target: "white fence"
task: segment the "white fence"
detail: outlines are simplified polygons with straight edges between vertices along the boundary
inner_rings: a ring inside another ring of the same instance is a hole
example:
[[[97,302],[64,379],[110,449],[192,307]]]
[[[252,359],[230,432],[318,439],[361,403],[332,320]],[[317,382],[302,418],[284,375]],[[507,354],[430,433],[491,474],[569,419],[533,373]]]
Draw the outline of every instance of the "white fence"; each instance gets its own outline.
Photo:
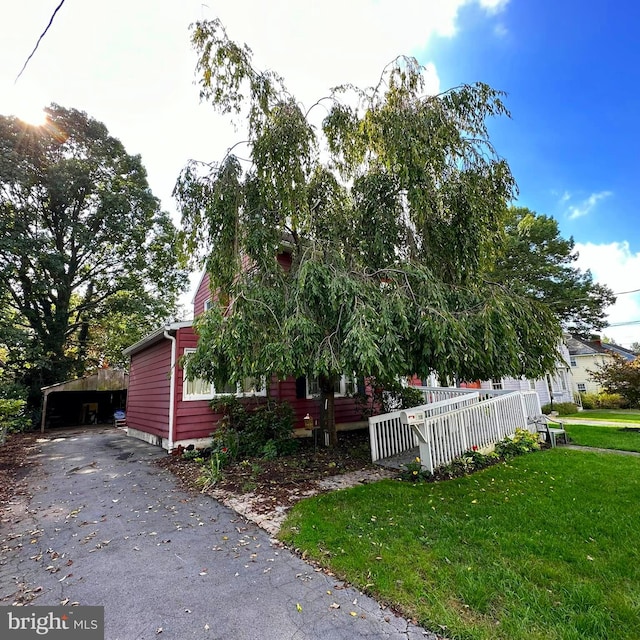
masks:
[[[474,448],[482,449],[496,443],[515,432],[516,428],[533,429],[528,419],[541,414],[539,399],[535,391],[519,392],[483,390],[439,389],[438,391],[449,393],[449,398],[426,404],[415,408],[425,411],[426,419],[422,426],[412,429],[400,423],[400,411],[369,418],[369,422],[372,462],[395,455],[419,446],[422,465],[430,471],[455,459]],[[427,393],[436,389],[423,388]],[[425,393],[425,398],[438,396],[430,396]]]
[[[394,412],[380,415],[369,418],[369,427],[372,462],[410,450],[418,445],[417,435],[413,433],[410,427],[401,423],[399,410]],[[461,390],[453,389],[463,393],[452,393],[447,397],[444,393],[440,396],[432,395],[425,395],[426,404],[422,405],[418,408],[425,411],[426,416],[437,416],[467,406],[479,403],[479,395],[477,391],[469,390]],[[437,401],[431,401],[430,397],[439,397],[444,398]],[[438,389],[438,391],[451,391],[447,389]],[[429,391],[426,387],[420,389]]]

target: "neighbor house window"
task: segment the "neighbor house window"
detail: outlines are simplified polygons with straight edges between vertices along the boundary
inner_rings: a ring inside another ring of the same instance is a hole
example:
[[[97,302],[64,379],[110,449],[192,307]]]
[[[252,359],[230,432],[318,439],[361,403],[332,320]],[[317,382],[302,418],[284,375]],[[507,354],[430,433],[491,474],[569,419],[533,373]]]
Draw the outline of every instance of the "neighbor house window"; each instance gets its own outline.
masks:
[[[264,379],[252,378],[245,378],[240,385],[225,384],[221,389],[217,389],[213,383],[197,378],[191,380],[187,378],[186,369],[183,369],[183,401],[202,400],[207,400],[224,395],[234,395],[238,397],[257,396],[266,396],[266,385]],[[186,348],[183,353],[187,358],[189,354],[196,352],[194,348]]]
[[[577,362],[575,358],[573,357],[571,357],[570,360],[570,366],[573,367],[577,367]]]
[[[536,381],[532,379],[531,379],[527,382],[529,382],[529,389],[535,391],[536,389]]]
[[[211,297],[204,302],[204,311],[208,311],[211,307],[212,308],[213,303],[211,299]]]
[[[586,392],[586,384],[584,383],[577,383],[577,387],[578,391],[582,393]]]
[[[350,376],[343,375],[334,382],[334,396],[339,397],[350,395],[357,393],[358,387],[356,377],[352,375]],[[317,397],[321,395],[317,376],[316,378],[307,378],[307,398]]]
[[[502,379],[498,380],[491,380],[492,389],[495,390],[502,390],[503,388],[503,383]]]

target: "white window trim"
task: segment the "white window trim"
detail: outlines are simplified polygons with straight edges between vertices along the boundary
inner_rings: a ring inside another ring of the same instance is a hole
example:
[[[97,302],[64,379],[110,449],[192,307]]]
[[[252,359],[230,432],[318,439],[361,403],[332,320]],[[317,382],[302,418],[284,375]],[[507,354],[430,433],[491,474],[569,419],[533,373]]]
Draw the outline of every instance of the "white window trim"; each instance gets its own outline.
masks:
[[[214,384],[210,382],[210,388],[209,392],[202,394],[189,394],[186,392],[187,384],[186,368],[183,368],[183,379],[182,400],[187,401],[210,400],[219,397],[230,395],[229,393],[217,393]],[[261,380],[262,384],[260,390],[245,392],[241,391],[240,384],[237,385],[237,391],[234,395],[238,398],[253,397],[262,397],[266,396],[266,381],[263,376]],[[195,352],[196,348],[184,348],[184,356]]]
[[[339,391],[334,392],[334,397],[345,397],[357,393],[358,384],[358,380],[355,375],[347,376],[343,374],[340,379],[339,386]],[[310,392],[310,379],[307,375],[305,378],[306,382],[306,398],[310,399],[319,398],[319,392],[315,394]],[[348,391],[348,380],[350,378],[353,391]]]
[[[208,311],[213,306],[213,302],[211,298],[205,299],[203,307],[204,311]]]

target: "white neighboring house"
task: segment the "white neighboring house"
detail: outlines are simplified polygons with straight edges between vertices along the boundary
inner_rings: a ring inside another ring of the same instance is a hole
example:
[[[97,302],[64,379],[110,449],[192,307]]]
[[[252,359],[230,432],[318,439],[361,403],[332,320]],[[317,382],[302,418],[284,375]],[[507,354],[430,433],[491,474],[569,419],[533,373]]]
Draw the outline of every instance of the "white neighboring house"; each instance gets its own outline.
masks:
[[[614,344],[602,343],[600,339],[587,340],[574,335],[565,337],[565,341],[568,347],[571,369],[573,377],[575,391],[581,393],[598,393],[603,390],[600,384],[591,379],[590,372],[596,371],[600,366],[608,362],[612,362],[616,354],[628,361],[634,360],[638,356],[634,352]]]
[[[506,377],[501,379],[484,381],[480,382],[480,388],[510,391],[522,391],[535,390],[538,394],[541,406],[552,403],[574,402],[574,388],[569,351],[566,345],[563,343],[558,347],[559,355],[554,375],[548,374],[545,379],[510,378]]]

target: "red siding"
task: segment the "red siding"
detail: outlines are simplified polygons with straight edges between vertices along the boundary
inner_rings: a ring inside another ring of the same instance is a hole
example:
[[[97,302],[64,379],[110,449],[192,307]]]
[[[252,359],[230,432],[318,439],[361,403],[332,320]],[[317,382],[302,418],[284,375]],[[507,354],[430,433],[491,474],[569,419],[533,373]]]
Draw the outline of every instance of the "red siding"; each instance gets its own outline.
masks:
[[[175,391],[176,395],[175,402],[175,441],[197,438],[206,438],[211,435],[220,416],[213,413],[209,406],[209,400],[186,401],[182,400],[183,388],[183,370],[181,366],[181,361],[185,348],[196,348],[198,338],[192,327],[178,329],[177,336],[177,353],[176,382]]]
[[[205,272],[194,297],[193,305],[194,305],[193,311],[194,317],[196,317],[204,312],[204,305],[207,300],[211,299],[212,295],[210,289],[210,281],[208,273]]]
[[[273,379],[271,386],[271,397],[277,398],[285,400],[291,404],[295,413],[295,422],[294,426],[296,429],[304,427],[304,416],[308,413],[315,421],[319,421],[320,411],[320,402],[319,398],[315,398],[309,399],[296,397],[296,381],[293,377],[280,381]],[[362,412],[353,397],[337,397],[335,400],[335,414],[336,424],[340,424],[363,421]]]
[[[131,356],[130,374],[126,413],[127,423],[129,427],[163,437],[168,437],[170,382],[169,376],[171,357],[170,341],[163,340]]]
[[[291,268],[292,262],[292,257],[291,253],[287,252],[282,252],[277,255],[277,261],[285,272],[289,272]]]
[[[130,379],[127,403],[127,422],[130,427],[168,439],[170,381],[171,341],[166,339],[161,340],[134,354],[131,359]],[[185,348],[194,348],[199,338],[192,327],[181,327],[176,332],[176,354],[174,420],[174,442],[192,439],[209,438],[221,416],[211,410],[208,400],[183,401],[183,372],[181,361]],[[288,401],[292,405],[295,415],[295,428],[304,428],[304,415],[309,413],[315,420],[319,420],[320,404],[318,399],[296,398],[296,381],[292,377],[284,380],[272,379],[270,391],[271,398]],[[362,421],[362,413],[353,398],[335,398],[336,424]],[[263,397],[245,399],[248,404],[264,402]]]

